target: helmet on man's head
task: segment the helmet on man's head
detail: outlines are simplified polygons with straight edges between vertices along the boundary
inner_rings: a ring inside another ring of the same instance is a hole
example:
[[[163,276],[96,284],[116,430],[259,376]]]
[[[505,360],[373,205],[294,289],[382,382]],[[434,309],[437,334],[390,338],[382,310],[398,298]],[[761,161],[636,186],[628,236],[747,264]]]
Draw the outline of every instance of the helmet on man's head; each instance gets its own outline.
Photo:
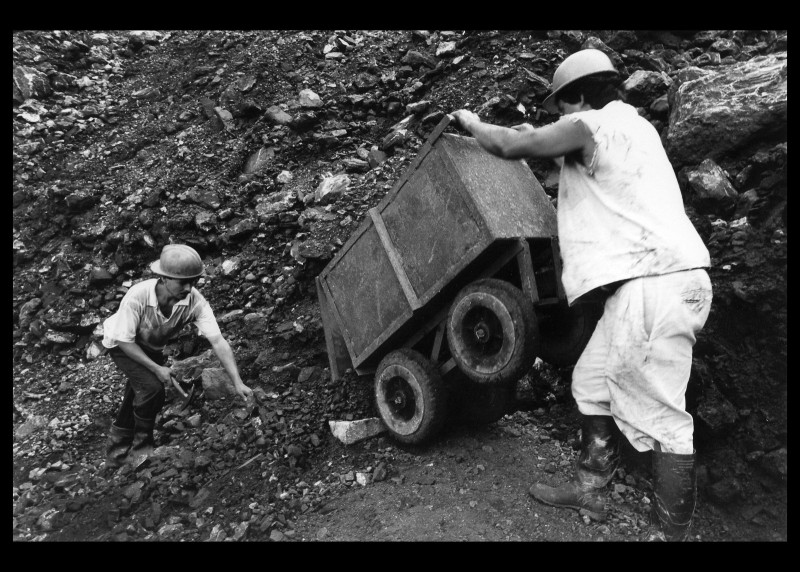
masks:
[[[557,113],[557,106],[558,94],[567,86],[578,80],[591,75],[599,74],[618,75],[618,73],[609,57],[601,51],[596,49],[585,49],[569,55],[555,71],[551,85],[551,93],[543,102],[544,108],[551,113]]]
[[[205,271],[203,263],[197,251],[188,245],[180,244],[169,244],[164,246],[159,259],[151,264],[151,270],[155,273],[165,277],[176,279],[189,279],[196,278],[204,274]]]

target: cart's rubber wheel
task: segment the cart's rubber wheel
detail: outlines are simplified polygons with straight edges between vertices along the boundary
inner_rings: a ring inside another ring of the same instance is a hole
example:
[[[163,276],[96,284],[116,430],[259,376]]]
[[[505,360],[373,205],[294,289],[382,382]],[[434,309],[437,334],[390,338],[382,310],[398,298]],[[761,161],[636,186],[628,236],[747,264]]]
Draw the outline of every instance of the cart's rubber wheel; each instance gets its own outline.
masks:
[[[468,425],[485,425],[497,421],[507,413],[514,399],[515,384],[490,385],[476,383],[463,378],[453,387],[451,392],[452,416],[454,421]]]
[[[418,351],[406,348],[390,352],[381,361],[375,374],[375,399],[379,414],[392,436],[399,442],[410,444],[419,444],[431,438],[441,429],[446,417],[447,394],[445,385],[433,364]]]
[[[588,343],[603,312],[603,305],[599,303],[580,303],[570,307],[561,305],[542,311],[539,316],[539,329],[541,338],[538,355],[543,361],[556,366],[571,366],[575,364]]]
[[[491,278],[476,281],[463,288],[456,297],[449,311],[446,332],[450,351],[460,370],[472,381],[491,384],[516,381],[530,369],[536,357],[539,336],[536,316],[531,301],[527,299],[520,289],[505,281]]]

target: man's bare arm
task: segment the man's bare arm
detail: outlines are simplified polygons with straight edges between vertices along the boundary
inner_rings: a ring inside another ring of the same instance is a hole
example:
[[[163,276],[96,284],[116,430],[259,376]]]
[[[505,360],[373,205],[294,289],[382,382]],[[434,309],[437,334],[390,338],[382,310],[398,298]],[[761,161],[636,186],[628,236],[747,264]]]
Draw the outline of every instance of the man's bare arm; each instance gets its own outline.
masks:
[[[472,111],[462,109],[452,113],[451,117],[474,137],[483,148],[495,155],[508,159],[531,158],[556,158],[577,150],[583,150],[588,144],[593,143],[588,129],[580,122],[574,122],[566,119],[562,119],[552,124],[538,128],[518,126],[511,128],[485,123],[480,120]]]
[[[232,381],[234,389],[238,395],[246,399],[252,395],[252,390],[242,382],[232,349],[226,339],[221,335],[208,338],[215,353]]]

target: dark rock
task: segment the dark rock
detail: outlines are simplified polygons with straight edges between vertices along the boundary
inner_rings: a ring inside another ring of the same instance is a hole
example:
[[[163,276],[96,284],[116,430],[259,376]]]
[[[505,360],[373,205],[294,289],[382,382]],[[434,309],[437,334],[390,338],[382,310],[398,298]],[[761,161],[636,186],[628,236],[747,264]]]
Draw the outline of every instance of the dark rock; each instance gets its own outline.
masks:
[[[435,57],[415,50],[409,50],[401,60],[404,63],[416,68],[420,66],[425,66],[432,69],[436,67],[437,61]]]
[[[266,113],[267,118],[273,123],[279,125],[289,125],[292,121],[292,116],[285,112],[279,106],[275,105],[267,108]]]
[[[159,88],[155,87],[148,87],[135,91],[131,95],[134,99],[147,100],[157,100],[162,99],[163,95]]]
[[[245,164],[243,171],[246,174],[258,173],[270,165],[275,155],[275,150],[271,147],[262,147],[250,156]]]
[[[627,102],[635,106],[641,106],[648,105],[655,99],[666,94],[668,89],[672,82],[671,78],[664,72],[637,70],[627,78],[623,84],[623,88],[625,89]]]
[[[219,209],[221,205],[219,194],[215,191],[211,189],[203,189],[193,188],[179,195],[179,199],[186,200],[205,206],[212,209]],[[193,217],[188,213],[182,213],[185,215],[182,219],[184,222],[178,228],[187,228],[194,223]]]
[[[619,55],[615,50],[610,47],[598,37],[590,36],[581,44],[581,49],[597,49],[608,55],[618,70],[622,72],[625,67]]]
[[[239,241],[243,240],[255,232],[259,227],[258,221],[251,219],[246,219],[236,224],[225,236],[230,240],[235,241]]]
[[[307,108],[318,108],[323,106],[323,103],[319,95],[310,89],[305,89],[300,91],[299,96],[299,102],[302,107]]]
[[[20,103],[28,99],[33,98],[40,99],[48,97],[52,92],[52,88],[47,75],[34,68],[23,66],[17,66],[13,72],[13,99]]]
[[[244,331],[253,336],[262,334],[268,329],[268,318],[267,316],[257,312],[252,312],[245,315],[243,319]]]
[[[716,389],[712,385],[705,389],[697,407],[696,415],[697,419],[707,426],[714,434],[723,434],[732,424],[736,422],[738,415],[736,408]]]
[[[374,168],[382,163],[386,160],[387,156],[384,152],[377,148],[369,149],[368,161],[370,168]]]
[[[216,117],[226,130],[230,131],[234,129],[235,125],[233,119],[233,115],[226,109],[222,107],[218,106],[214,108],[215,115]]]
[[[163,37],[163,33],[156,31],[151,31],[132,31],[128,33],[128,39],[129,43],[133,49],[138,50],[147,45],[154,45],[160,43]]]
[[[712,211],[719,207],[730,208],[737,202],[738,194],[721,168],[711,159],[705,159],[699,166],[693,169],[685,169],[682,173],[686,178],[690,187],[694,192],[693,202],[701,208],[699,210],[707,209]]]
[[[360,159],[352,158],[345,158],[342,162],[347,172],[365,172],[369,171],[370,167],[368,162]]]
[[[319,375],[320,368],[316,366],[311,366],[309,367],[305,367],[301,369],[297,379],[298,383],[304,383]]]
[[[759,465],[770,475],[778,479],[785,481],[788,479],[788,472],[787,449],[784,447],[765,454],[759,461]]]
[[[664,94],[653,101],[649,108],[650,113],[655,117],[660,118],[664,118],[668,117],[669,111],[669,102],[668,95]]]
[[[19,314],[19,326],[23,331],[27,331],[36,313],[42,306],[42,299],[35,297],[23,304],[20,309]]]
[[[405,142],[408,136],[408,131],[405,129],[397,129],[399,130],[394,130],[388,133],[381,142],[380,149],[384,151],[388,151],[397,146],[402,146]]]
[[[100,200],[99,194],[88,190],[80,190],[68,195],[65,199],[65,201],[70,212],[74,213],[83,212],[98,204]]]
[[[707,48],[711,51],[718,52],[723,58],[729,56],[736,56],[741,50],[740,46],[732,39],[724,38],[718,38]]]
[[[634,31],[626,30],[617,30],[612,32],[605,40],[605,43],[612,49],[618,51],[624,50],[638,43],[638,37]]]
[[[735,479],[725,479],[717,482],[706,488],[706,492],[710,500],[716,504],[723,505],[727,505],[741,498],[741,484]]]
[[[357,90],[362,91],[366,91],[376,86],[380,82],[380,78],[368,73],[363,72],[356,75],[353,83]]]
[[[300,132],[304,132],[310,129],[320,121],[315,112],[302,112],[293,117],[291,121],[287,124],[294,130]]]

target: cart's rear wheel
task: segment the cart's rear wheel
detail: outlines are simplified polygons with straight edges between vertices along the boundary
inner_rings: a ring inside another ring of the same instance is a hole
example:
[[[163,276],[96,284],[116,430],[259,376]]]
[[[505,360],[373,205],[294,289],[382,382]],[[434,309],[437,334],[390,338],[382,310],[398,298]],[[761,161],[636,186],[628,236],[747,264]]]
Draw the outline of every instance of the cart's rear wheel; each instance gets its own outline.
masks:
[[[450,309],[447,322],[447,337],[450,351],[460,370],[471,380],[480,383],[498,383],[515,381],[529,370],[535,360],[538,343],[538,326],[532,303],[525,296],[520,289],[505,281],[496,279],[481,279],[470,284],[459,292]]]
[[[393,437],[402,443],[419,444],[431,438],[440,430],[445,420],[446,412],[446,389],[442,380],[432,363],[417,351],[409,349],[400,349],[388,353],[380,363],[375,374],[375,396],[378,412]]]
[[[543,361],[556,366],[570,366],[576,363],[592,335],[597,323],[603,312],[603,305],[598,303],[580,303],[571,307],[560,305],[542,312],[539,323],[541,338],[538,355]]]

